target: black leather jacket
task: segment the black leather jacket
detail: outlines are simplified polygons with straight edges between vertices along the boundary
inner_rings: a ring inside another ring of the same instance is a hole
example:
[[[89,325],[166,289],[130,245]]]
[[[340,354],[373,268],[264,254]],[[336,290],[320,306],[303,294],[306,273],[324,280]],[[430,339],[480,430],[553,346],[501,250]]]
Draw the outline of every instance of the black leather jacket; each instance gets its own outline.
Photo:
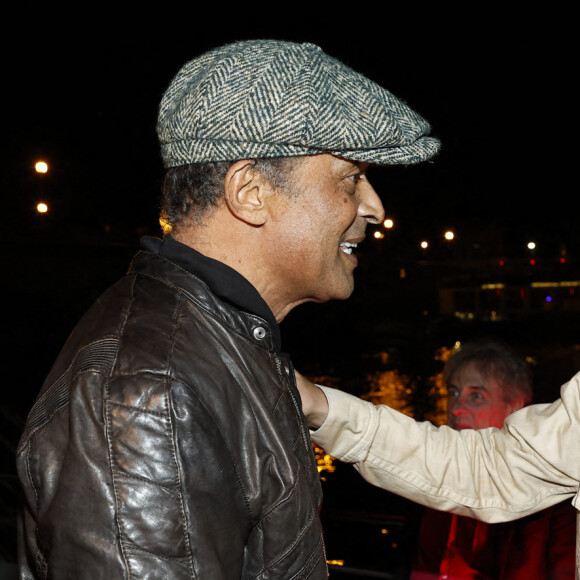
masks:
[[[17,453],[18,470],[26,498],[19,541],[19,562],[23,578],[234,579],[326,578],[327,573],[320,521],[321,488],[290,362],[273,348],[272,329],[261,317],[239,310],[216,296],[201,280],[174,263],[152,253],[138,253],[127,276],[106,292],[85,315],[61,352],[29,416]]]

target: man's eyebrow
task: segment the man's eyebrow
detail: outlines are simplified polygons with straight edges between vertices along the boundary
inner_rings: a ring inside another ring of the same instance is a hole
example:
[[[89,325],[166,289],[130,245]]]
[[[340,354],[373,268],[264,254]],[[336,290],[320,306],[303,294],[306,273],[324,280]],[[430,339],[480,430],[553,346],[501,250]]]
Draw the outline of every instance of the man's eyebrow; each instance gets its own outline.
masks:
[[[464,386],[464,390],[468,389],[486,391],[487,393],[488,389],[483,385],[469,385],[465,387]],[[449,383],[448,388],[448,389],[453,388],[459,390],[460,390],[460,387],[452,383]]]

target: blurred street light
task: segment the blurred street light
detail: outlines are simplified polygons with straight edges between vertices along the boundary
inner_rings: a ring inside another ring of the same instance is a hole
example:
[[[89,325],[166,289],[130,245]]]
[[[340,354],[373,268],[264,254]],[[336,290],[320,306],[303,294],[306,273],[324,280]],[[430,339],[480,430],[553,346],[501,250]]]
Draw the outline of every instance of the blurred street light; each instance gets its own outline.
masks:
[[[531,255],[529,262],[532,266],[536,264],[535,255],[536,247],[536,243],[532,241],[531,241],[527,243],[527,247],[530,251],[530,257]]]
[[[394,221],[391,219],[385,219],[383,223],[384,227],[388,229],[390,229],[394,227]]]
[[[42,174],[46,174],[48,171],[48,164],[44,161],[38,161],[35,165],[35,171],[38,173]]]
[[[450,241],[454,239],[454,233],[451,231],[449,230],[445,232],[444,236],[446,240]]]
[[[36,172],[39,176],[38,180],[39,184],[39,197],[41,200],[45,198],[45,177],[49,170],[48,163],[42,160],[38,160],[34,166]],[[39,202],[36,207],[38,213],[46,213],[49,207],[43,202]]]

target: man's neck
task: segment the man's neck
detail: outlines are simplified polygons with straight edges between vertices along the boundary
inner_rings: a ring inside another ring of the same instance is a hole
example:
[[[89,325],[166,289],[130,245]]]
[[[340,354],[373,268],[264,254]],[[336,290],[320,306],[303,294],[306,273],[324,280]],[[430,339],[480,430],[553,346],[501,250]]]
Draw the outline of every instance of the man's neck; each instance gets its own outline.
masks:
[[[279,324],[296,304],[288,304],[278,299],[278,289],[275,281],[271,281],[267,267],[262,259],[265,250],[261,245],[259,233],[247,227],[239,228],[233,218],[223,223],[214,214],[209,222],[203,225],[180,230],[171,235],[178,241],[207,257],[227,265],[246,279],[255,288],[274,315],[276,320]]]

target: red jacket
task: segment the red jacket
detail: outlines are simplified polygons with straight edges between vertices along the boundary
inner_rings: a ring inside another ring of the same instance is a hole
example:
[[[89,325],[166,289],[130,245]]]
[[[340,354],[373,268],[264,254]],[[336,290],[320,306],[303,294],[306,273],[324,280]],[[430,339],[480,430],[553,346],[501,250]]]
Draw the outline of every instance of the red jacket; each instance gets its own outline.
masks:
[[[414,558],[411,580],[449,579],[506,580],[575,579],[575,547],[576,511],[568,501],[513,522],[489,524],[467,517],[426,509],[420,527],[417,550]]]

